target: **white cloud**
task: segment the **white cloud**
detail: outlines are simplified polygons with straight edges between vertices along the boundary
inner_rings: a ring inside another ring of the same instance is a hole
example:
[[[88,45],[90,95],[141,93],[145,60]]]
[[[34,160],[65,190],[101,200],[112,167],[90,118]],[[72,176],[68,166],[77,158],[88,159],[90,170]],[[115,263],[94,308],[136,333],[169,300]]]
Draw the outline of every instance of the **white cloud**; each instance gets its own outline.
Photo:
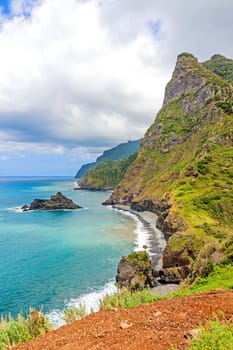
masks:
[[[35,6],[38,2],[38,0],[11,0],[10,7],[11,7],[11,11],[13,15],[19,15],[23,14],[23,15],[27,14],[31,14],[30,13],[34,5]]]
[[[0,149],[12,151],[14,148],[22,150],[28,147],[34,148],[39,152],[48,151],[62,153],[69,148],[84,151],[88,154],[122,141],[141,137],[152,121],[161,104],[165,85],[171,74],[177,54],[182,51],[190,51],[203,60],[218,52],[233,57],[233,49],[230,43],[233,36],[233,27],[231,19],[233,4],[232,0],[224,0],[220,3],[216,0],[196,1],[191,4],[184,0],[178,0],[171,2],[159,0],[124,0],[106,1],[56,0],[13,0],[11,17],[3,19],[0,34],[0,129],[7,139],[7,143],[0,137]]]

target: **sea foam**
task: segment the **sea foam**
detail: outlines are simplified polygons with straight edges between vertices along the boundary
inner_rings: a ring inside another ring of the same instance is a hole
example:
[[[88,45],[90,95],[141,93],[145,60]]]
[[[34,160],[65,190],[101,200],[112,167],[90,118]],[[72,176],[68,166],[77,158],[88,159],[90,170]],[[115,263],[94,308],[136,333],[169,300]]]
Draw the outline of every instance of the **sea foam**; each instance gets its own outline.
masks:
[[[150,244],[150,233],[145,227],[142,221],[138,218],[137,214],[134,213],[125,209],[110,207],[110,209],[115,210],[120,212],[124,215],[133,218],[136,224],[135,234],[134,251],[137,251],[144,250],[144,247],[147,246],[147,250],[150,255],[151,242]]]
[[[65,309],[68,309],[73,307],[77,307],[77,308],[81,305],[85,307],[86,314],[90,314],[91,312],[95,312],[99,311],[100,303],[100,302],[106,295],[110,295],[114,294],[117,290],[116,285],[115,287],[115,282],[112,280],[105,284],[103,288],[86,294],[82,295],[76,299],[71,299],[67,301],[65,301]],[[59,310],[60,309],[56,309],[46,315],[55,328],[57,328],[65,324],[63,311]]]
[[[9,211],[11,211],[19,213],[23,213],[24,212],[22,208],[20,207],[15,207],[11,208],[7,208],[6,210]]]

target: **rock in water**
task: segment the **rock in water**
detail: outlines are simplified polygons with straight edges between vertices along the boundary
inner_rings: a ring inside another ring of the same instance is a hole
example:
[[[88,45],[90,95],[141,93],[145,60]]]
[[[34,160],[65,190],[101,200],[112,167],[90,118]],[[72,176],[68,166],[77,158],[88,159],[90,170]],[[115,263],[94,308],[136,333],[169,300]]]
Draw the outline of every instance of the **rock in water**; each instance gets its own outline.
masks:
[[[76,204],[70,199],[64,196],[61,192],[57,192],[57,194],[50,197],[50,199],[36,199],[32,202],[30,206],[25,205],[21,208],[23,211],[36,210],[49,210],[74,209],[78,209],[82,208],[82,207]]]
[[[152,265],[151,260],[147,252],[143,251],[133,252],[127,256],[123,256],[118,266],[118,272],[116,277],[116,281],[119,285],[120,289],[124,287],[133,290],[141,290],[148,287],[154,287],[156,283],[156,278],[155,278]]]

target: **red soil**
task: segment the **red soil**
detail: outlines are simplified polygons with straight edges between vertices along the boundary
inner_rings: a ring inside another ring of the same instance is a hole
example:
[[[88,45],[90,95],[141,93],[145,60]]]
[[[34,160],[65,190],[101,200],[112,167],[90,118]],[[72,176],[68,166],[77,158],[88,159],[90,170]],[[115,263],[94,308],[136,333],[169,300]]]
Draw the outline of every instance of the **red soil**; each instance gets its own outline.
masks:
[[[85,318],[70,325],[62,327],[45,335],[41,336],[34,340],[17,346],[15,349],[20,350],[110,350],[170,350],[172,344],[177,350],[186,349],[189,345],[189,339],[186,338],[189,332],[213,318],[214,314],[224,315],[225,320],[233,317],[233,291],[214,291],[212,292],[196,294],[191,296],[181,297],[174,298],[170,300],[164,300],[158,301],[152,304],[144,304],[136,308],[128,310],[121,310],[95,313]]]

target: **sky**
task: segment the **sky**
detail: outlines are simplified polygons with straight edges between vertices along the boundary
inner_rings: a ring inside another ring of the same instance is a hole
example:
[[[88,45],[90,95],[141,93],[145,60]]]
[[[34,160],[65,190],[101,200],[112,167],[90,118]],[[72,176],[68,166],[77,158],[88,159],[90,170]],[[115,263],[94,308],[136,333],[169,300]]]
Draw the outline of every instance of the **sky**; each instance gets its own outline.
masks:
[[[74,175],[81,164],[93,161],[103,151],[122,142],[141,138],[153,121],[162,104],[165,87],[170,78],[175,65],[177,55],[182,52],[192,52],[201,62],[208,59],[214,54],[219,53],[233,59],[233,19],[233,0],[225,0],[137,0],[0,0],[0,176]]]

